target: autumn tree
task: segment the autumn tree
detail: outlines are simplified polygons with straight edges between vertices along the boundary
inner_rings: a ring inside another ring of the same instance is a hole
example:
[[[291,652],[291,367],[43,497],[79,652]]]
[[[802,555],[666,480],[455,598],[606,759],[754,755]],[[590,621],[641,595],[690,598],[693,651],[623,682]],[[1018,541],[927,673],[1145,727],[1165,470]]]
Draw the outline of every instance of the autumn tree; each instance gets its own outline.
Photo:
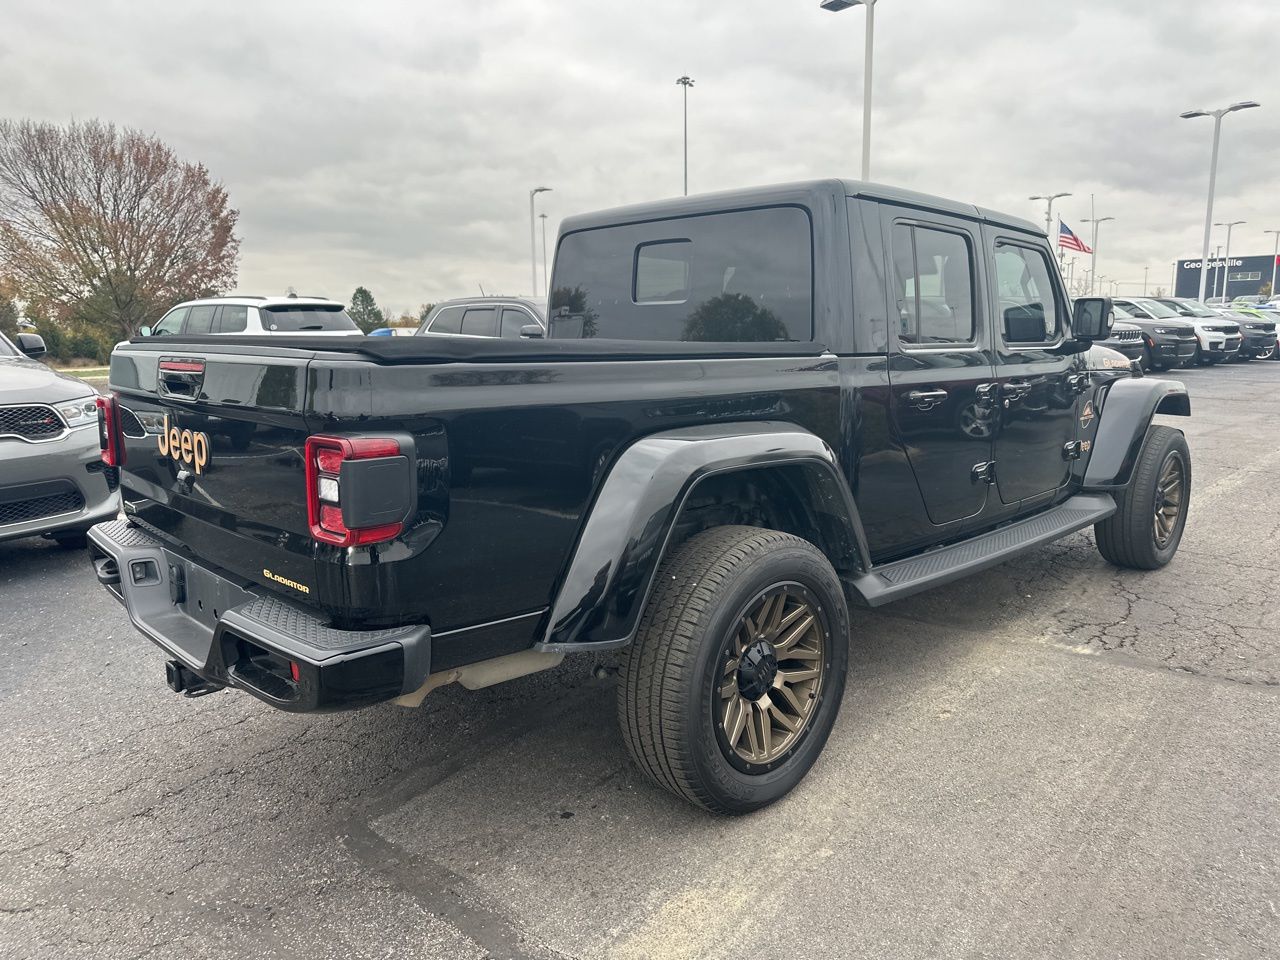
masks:
[[[353,293],[349,314],[362,331],[366,334],[385,325],[385,319],[382,310],[377,306],[375,298],[368,288],[359,285]]]
[[[0,290],[0,333],[13,338],[18,332],[17,322],[18,318],[18,311],[15,303]]]
[[[175,302],[221,292],[235,283],[239,241],[234,232],[239,212],[229,207],[227,193],[203,165],[181,161],[171,148],[153,136],[93,120],[62,126],[31,121],[0,120],[0,272],[7,275],[18,297],[63,322],[77,321],[116,338],[133,336],[142,325],[155,323]]]

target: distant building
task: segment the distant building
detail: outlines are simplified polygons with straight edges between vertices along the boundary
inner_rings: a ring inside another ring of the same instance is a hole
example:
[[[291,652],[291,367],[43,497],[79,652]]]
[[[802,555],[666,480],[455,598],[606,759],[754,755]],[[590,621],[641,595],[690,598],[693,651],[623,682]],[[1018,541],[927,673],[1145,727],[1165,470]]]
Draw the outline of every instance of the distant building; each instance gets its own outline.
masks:
[[[1256,295],[1263,286],[1272,282],[1273,256],[1269,254],[1261,256],[1240,257],[1232,256],[1228,265],[1224,258],[1210,259],[1205,297],[1224,296],[1229,299],[1239,296]],[[1179,260],[1176,264],[1175,297],[1198,297],[1201,258],[1196,257]]]

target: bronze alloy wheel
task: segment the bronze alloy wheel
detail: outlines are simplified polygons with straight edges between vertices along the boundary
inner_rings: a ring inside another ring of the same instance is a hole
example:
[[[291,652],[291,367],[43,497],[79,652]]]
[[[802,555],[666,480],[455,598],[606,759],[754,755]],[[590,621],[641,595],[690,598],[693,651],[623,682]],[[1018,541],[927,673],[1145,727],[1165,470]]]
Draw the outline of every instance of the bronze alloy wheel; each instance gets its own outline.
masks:
[[[1162,549],[1167,546],[1177,527],[1182,508],[1185,486],[1185,469],[1183,460],[1175,451],[1168,455],[1161,471],[1156,490],[1153,530],[1156,543]]]
[[[713,707],[718,736],[730,760],[750,768],[772,769],[803,739],[819,702],[827,656],[827,636],[824,620],[808,591],[795,582],[773,585],[755,598],[735,622],[723,647],[721,676]]]

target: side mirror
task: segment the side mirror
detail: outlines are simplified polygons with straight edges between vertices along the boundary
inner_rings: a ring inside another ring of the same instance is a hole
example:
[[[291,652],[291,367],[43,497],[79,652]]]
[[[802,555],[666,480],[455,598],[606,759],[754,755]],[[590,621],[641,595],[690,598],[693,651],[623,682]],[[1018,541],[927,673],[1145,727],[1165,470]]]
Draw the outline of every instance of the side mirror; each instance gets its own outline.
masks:
[[[523,339],[541,339],[545,337],[545,333],[541,325],[535,323],[523,325],[520,329],[520,337]]]
[[[139,328],[138,334],[142,337],[148,337],[152,335],[152,327],[149,325],[144,325]]]
[[[45,343],[41,336],[29,333],[19,333],[16,338],[16,345],[26,356],[34,358],[45,355],[47,351]]]
[[[1072,335],[1076,340],[1091,341],[1104,340],[1109,337],[1114,323],[1114,309],[1110,297],[1088,297],[1074,300],[1072,322]]]

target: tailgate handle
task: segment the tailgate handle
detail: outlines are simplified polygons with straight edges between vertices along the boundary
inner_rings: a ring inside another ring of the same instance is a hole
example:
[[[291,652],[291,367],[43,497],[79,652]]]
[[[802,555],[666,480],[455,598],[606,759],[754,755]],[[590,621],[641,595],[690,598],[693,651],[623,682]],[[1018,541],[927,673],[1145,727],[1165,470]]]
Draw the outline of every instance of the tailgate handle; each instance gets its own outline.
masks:
[[[164,358],[159,361],[158,378],[159,391],[161,395],[172,398],[193,401],[198,399],[205,375],[205,364],[202,359]]]

